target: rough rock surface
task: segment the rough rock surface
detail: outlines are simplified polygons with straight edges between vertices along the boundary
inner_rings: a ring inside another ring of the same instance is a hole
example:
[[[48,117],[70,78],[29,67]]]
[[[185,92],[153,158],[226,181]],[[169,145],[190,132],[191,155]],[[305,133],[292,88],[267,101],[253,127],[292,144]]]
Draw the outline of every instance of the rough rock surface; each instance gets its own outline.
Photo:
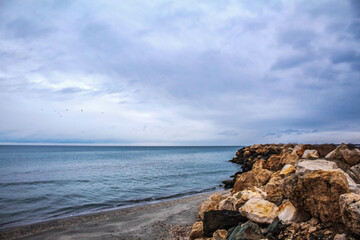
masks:
[[[265,199],[267,196],[267,194],[260,189],[256,187],[254,187],[250,189],[243,190],[233,195],[233,197],[236,201],[236,203],[234,205],[235,210],[237,210],[243,205],[250,199],[255,198],[260,198]]]
[[[317,160],[302,160],[298,162],[295,166],[296,166],[296,174],[305,173],[313,171],[321,170],[326,171],[333,171],[337,169],[339,169],[338,168],[335,162],[328,161],[323,159],[319,159]]]
[[[333,222],[339,222],[341,218],[339,204],[339,199],[340,195],[349,192],[347,179],[343,173],[336,171],[326,171],[318,170],[316,171],[309,172],[302,175],[295,174],[285,178],[283,191],[286,198],[288,198],[297,209],[301,209],[310,213],[314,217],[319,217],[324,222],[332,221]]]
[[[272,173],[272,172],[266,169],[255,169],[257,170],[252,170],[248,172],[241,174],[236,181],[236,182],[232,191],[234,193],[253,187],[259,187],[266,183],[269,179]]]
[[[302,158],[307,159],[315,159],[319,158],[319,155],[317,151],[315,150],[305,150],[302,156]]]
[[[223,229],[218,229],[220,230],[216,230],[213,234],[213,236],[212,240],[226,240],[228,232],[227,234],[227,230]]]
[[[295,172],[296,170],[296,169],[293,165],[289,164],[286,164],[281,170],[279,174],[281,178],[282,177],[283,178]]]
[[[192,230],[191,230],[189,238],[192,239],[199,238],[203,236],[203,222],[201,221],[197,222],[195,222],[192,227]]]
[[[225,196],[217,194],[213,194],[215,195],[212,195],[206,200],[200,204],[199,209],[199,215],[200,219],[203,219],[205,211],[206,212],[212,210],[217,210],[219,207],[220,200],[221,201],[226,198]]]
[[[250,221],[240,226],[238,226],[233,230],[231,234],[228,238],[228,240],[258,240],[263,238],[262,232],[259,226],[256,224]]]
[[[249,200],[240,208],[239,207],[239,212],[244,216],[248,218],[248,219],[258,223],[265,223],[270,224],[278,215],[278,207],[274,204],[268,201],[261,199],[257,198],[253,198]]]
[[[358,184],[360,184],[360,164],[359,164],[352,166],[346,173]]]
[[[280,220],[276,220],[270,224],[266,229],[264,233],[265,237],[270,240],[276,240],[281,238],[278,238],[278,237],[281,231],[282,232],[286,227],[286,225],[283,225]]]
[[[228,197],[227,198],[220,201],[218,209],[221,210],[235,210],[235,207],[234,206],[236,202],[236,198],[235,200],[234,198],[230,196]]]
[[[347,193],[349,194],[344,194],[340,196],[340,206],[342,217],[343,223],[354,233],[360,236],[360,195],[352,193]]]
[[[360,163],[360,150],[353,145],[347,145],[343,143],[331,152],[324,158],[332,160],[338,160],[343,161],[350,165],[351,166],[353,166]]]
[[[268,182],[263,188],[267,195],[265,199],[277,205],[280,205],[283,199],[283,194],[282,190],[283,186],[282,187],[284,179],[281,177],[280,176],[279,172],[277,172],[273,174],[271,178]]]
[[[236,226],[240,223],[246,222],[248,218],[246,218],[236,211],[222,210],[212,210],[208,212],[205,212],[203,222],[204,236],[211,237],[213,233],[214,232],[218,229],[228,229],[231,227]]]

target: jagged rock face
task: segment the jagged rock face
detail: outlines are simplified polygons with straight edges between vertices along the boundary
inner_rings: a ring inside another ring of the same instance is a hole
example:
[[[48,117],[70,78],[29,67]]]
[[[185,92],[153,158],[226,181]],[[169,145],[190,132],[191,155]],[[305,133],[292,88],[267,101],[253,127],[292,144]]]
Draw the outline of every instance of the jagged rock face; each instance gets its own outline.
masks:
[[[277,205],[280,205],[283,199],[283,194],[282,190],[283,186],[283,178],[281,177],[280,176],[279,172],[275,172],[277,173],[274,173],[268,182],[263,188],[267,195],[265,199]]]
[[[341,217],[340,213],[339,200],[340,195],[348,192],[349,190],[348,181],[343,173],[336,171],[326,171],[318,170],[305,173],[306,174],[295,174],[285,178],[283,192],[285,197],[289,199],[296,208],[309,212],[311,216],[320,218],[324,222],[340,222]]]
[[[212,195],[206,200],[201,203],[199,207],[199,215],[200,219],[203,219],[204,217],[204,213],[209,211],[211,210],[215,210],[219,209],[219,203],[227,197],[217,194],[213,194],[215,195]]]
[[[201,221],[197,222],[195,222],[192,227],[192,229],[190,233],[189,238],[190,240],[202,237],[203,235],[203,222]]]
[[[346,173],[358,184],[360,184],[360,164],[358,164],[356,165],[351,167]]]
[[[249,221],[249,222],[237,227],[233,230],[231,234],[228,238],[228,240],[258,240],[263,238],[263,236],[260,227],[256,224],[252,222]]]
[[[243,216],[238,212],[237,211],[221,210],[212,210],[208,212],[205,212],[203,222],[204,236],[211,237],[214,232],[218,229],[226,229],[226,230],[232,227],[236,226],[240,223],[243,223],[247,221],[247,218]]]
[[[358,235],[360,235],[360,195],[352,193],[347,193],[349,194],[344,194],[340,196],[340,207],[342,216],[342,220],[345,225],[354,233]]]
[[[239,207],[239,212],[244,216],[248,218],[248,219],[258,223],[265,223],[270,224],[278,215],[278,207],[274,204],[270,202],[263,199],[257,198],[253,198],[249,200],[240,208]]]
[[[240,191],[246,189],[253,187],[259,187],[265,184],[269,179],[272,173],[272,172],[266,169],[255,169],[248,172],[244,173],[239,176],[238,177],[236,181],[232,192],[235,193]]]
[[[332,160],[338,160],[343,161],[350,165],[351,166],[353,166],[360,163],[360,150],[354,146],[350,145],[347,145],[343,143],[331,152],[324,158]]]
[[[281,168],[280,155],[272,155],[267,161],[267,169],[274,171],[280,170]]]
[[[218,229],[220,230],[216,230],[213,234],[213,236],[212,240],[226,240],[228,232],[227,234],[227,231],[224,229]]]

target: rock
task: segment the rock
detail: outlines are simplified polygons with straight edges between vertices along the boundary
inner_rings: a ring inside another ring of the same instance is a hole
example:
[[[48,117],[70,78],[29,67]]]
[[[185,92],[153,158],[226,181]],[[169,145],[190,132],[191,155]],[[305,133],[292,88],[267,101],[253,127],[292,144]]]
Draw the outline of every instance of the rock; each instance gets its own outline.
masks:
[[[235,228],[232,233],[228,238],[228,240],[258,240],[263,238],[263,236],[260,227],[256,224],[250,221],[248,222]]]
[[[321,221],[326,222],[330,221],[333,222],[340,222],[340,217],[339,198],[341,194],[347,193],[349,190],[349,186],[346,178],[344,174],[338,171],[328,171],[318,170],[305,173],[306,174],[294,174],[284,179],[283,190],[284,196],[289,199],[292,204],[297,208],[309,212],[311,216],[320,218]]]
[[[189,239],[192,239],[190,240],[197,238],[199,238],[203,236],[203,222],[201,221],[197,222],[195,222],[192,227],[192,229],[190,233]]]
[[[319,155],[317,151],[315,150],[305,150],[302,156],[302,158],[307,159],[315,159],[319,158]]]
[[[281,165],[280,169],[277,170],[283,169],[282,168],[283,166],[287,164],[294,165],[299,158],[299,156],[294,154],[289,153],[285,153],[281,156],[280,161],[281,161]]]
[[[319,222],[319,220],[318,219],[313,217],[314,218],[312,218],[307,222],[312,226],[314,226],[318,224]]]
[[[303,156],[305,149],[303,144],[299,144],[301,145],[297,145],[293,148],[292,155],[296,155],[295,154],[299,156],[297,157],[299,157]]]
[[[326,171],[332,171],[338,169],[336,163],[322,159],[318,159],[320,160],[300,160],[296,165],[295,163],[296,170],[296,174],[305,173],[313,171],[321,170]]]
[[[238,177],[235,183],[234,187],[232,191],[234,193],[244,190],[251,187],[259,187],[265,184],[269,179],[272,173],[272,172],[266,169],[254,169],[250,171],[242,174]]]
[[[343,222],[349,230],[358,235],[360,235],[360,195],[352,193],[348,193],[340,196],[340,208]]]
[[[212,239],[215,240],[226,240],[227,236],[227,231],[224,229],[219,229],[214,232],[213,237]]]
[[[256,170],[265,168],[265,160],[263,159],[261,159],[257,161],[253,164],[252,169],[255,169]]]
[[[347,234],[336,234],[333,239],[334,240],[347,240],[346,235]]]
[[[325,158],[327,159],[336,160],[340,160],[344,161],[351,166],[352,166],[356,165],[360,163],[360,150],[354,146],[352,145],[347,145],[343,143],[327,155],[326,156]]]
[[[264,189],[267,195],[265,199],[277,205],[280,205],[283,199],[283,192],[282,190],[283,186],[283,181],[284,181],[282,177],[281,178],[278,171],[275,175],[274,173],[271,178],[268,182],[264,187]]]
[[[248,218],[248,219],[258,223],[265,223],[270,224],[278,215],[278,207],[274,204],[266,200],[258,198],[253,198],[249,200],[238,210],[244,216]]]
[[[274,222],[269,225],[266,229],[264,234],[267,239],[271,240],[275,240],[279,239],[278,237],[280,233],[281,232],[287,227],[280,222],[282,221],[276,220]]]
[[[211,237],[214,232],[218,229],[226,229],[226,230],[232,227],[236,226],[240,223],[246,222],[248,218],[246,218],[236,211],[222,210],[210,210],[212,211],[205,212],[203,222],[204,236]]]
[[[228,197],[225,199],[220,201],[218,209],[221,210],[235,210],[234,204],[236,203],[236,199],[235,199],[232,197]]]
[[[359,164],[352,166],[346,173],[358,184],[360,184],[360,164]]]
[[[280,221],[284,224],[288,225],[294,223],[302,222],[307,220],[308,218],[309,220],[309,214],[302,212],[294,207],[291,202],[286,202],[279,206],[279,213],[278,217]]]
[[[276,171],[281,169],[281,166],[280,155],[272,155],[267,161],[266,166],[267,164],[266,168],[272,171]]]
[[[296,166],[296,174],[306,173],[311,172],[313,172],[317,170],[332,171],[336,171],[340,172],[344,174],[348,182],[349,188],[350,191],[356,193],[360,193],[360,189],[359,187],[350,176],[341,169],[337,167],[336,163],[329,161],[321,159],[317,160],[303,160],[297,163]]]
[[[235,210],[237,210],[243,205],[250,199],[254,198],[258,198],[265,199],[267,196],[267,194],[260,189],[256,187],[253,187],[253,188],[245,190],[243,190],[235,194],[234,194],[233,198],[236,200],[237,200],[235,204],[234,205]]]
[[[220,207],[219,206],[220,201],[226,198],[225,196],[217,194],[213,194],[215,195],[212,195],[206,200],[201,203],[199,207],[199,215],[200,219],[203,219],[204,217],[204,213],[211,210],[216,210]]]
[[[295,172],[296,170],[296,168],[294,166],[290,164],[286,164],[281,170],[279,175],[283,178]]]

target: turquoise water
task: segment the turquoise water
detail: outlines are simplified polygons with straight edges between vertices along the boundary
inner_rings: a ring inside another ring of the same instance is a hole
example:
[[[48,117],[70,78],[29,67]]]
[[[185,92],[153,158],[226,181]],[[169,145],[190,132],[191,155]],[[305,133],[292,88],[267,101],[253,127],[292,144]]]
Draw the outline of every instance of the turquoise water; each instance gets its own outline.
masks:
[[[201,192],[215,190],[226,179],[241,168],[237,165],[227,161],[232,158],[239,147],[123,147],[73,146],[0,146],[0,228],[3,228],[61,217],[150,202],[156,200],[166,199],[189,195]]]

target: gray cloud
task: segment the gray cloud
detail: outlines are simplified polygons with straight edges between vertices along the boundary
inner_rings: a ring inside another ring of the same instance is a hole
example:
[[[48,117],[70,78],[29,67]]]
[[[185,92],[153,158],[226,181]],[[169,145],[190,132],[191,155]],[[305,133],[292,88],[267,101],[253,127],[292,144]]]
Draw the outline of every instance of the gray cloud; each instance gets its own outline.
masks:
[[[0,119],[0,142],[17,141],[102,142],[125,144],[205,144],[245,144],[266,141],[360,141],[359,111],[356,107],[360,103],[359,12],[359,4],[355,1],[264,1],[222,2],[162,1],[153,2],[137,1],[118,1],[95,2],[69,1],[1,1],[0,23],[0,109],[5,117]],[[54,111],[62,113],[61,119]],[[65,109],[72,110],[64,114]]]

